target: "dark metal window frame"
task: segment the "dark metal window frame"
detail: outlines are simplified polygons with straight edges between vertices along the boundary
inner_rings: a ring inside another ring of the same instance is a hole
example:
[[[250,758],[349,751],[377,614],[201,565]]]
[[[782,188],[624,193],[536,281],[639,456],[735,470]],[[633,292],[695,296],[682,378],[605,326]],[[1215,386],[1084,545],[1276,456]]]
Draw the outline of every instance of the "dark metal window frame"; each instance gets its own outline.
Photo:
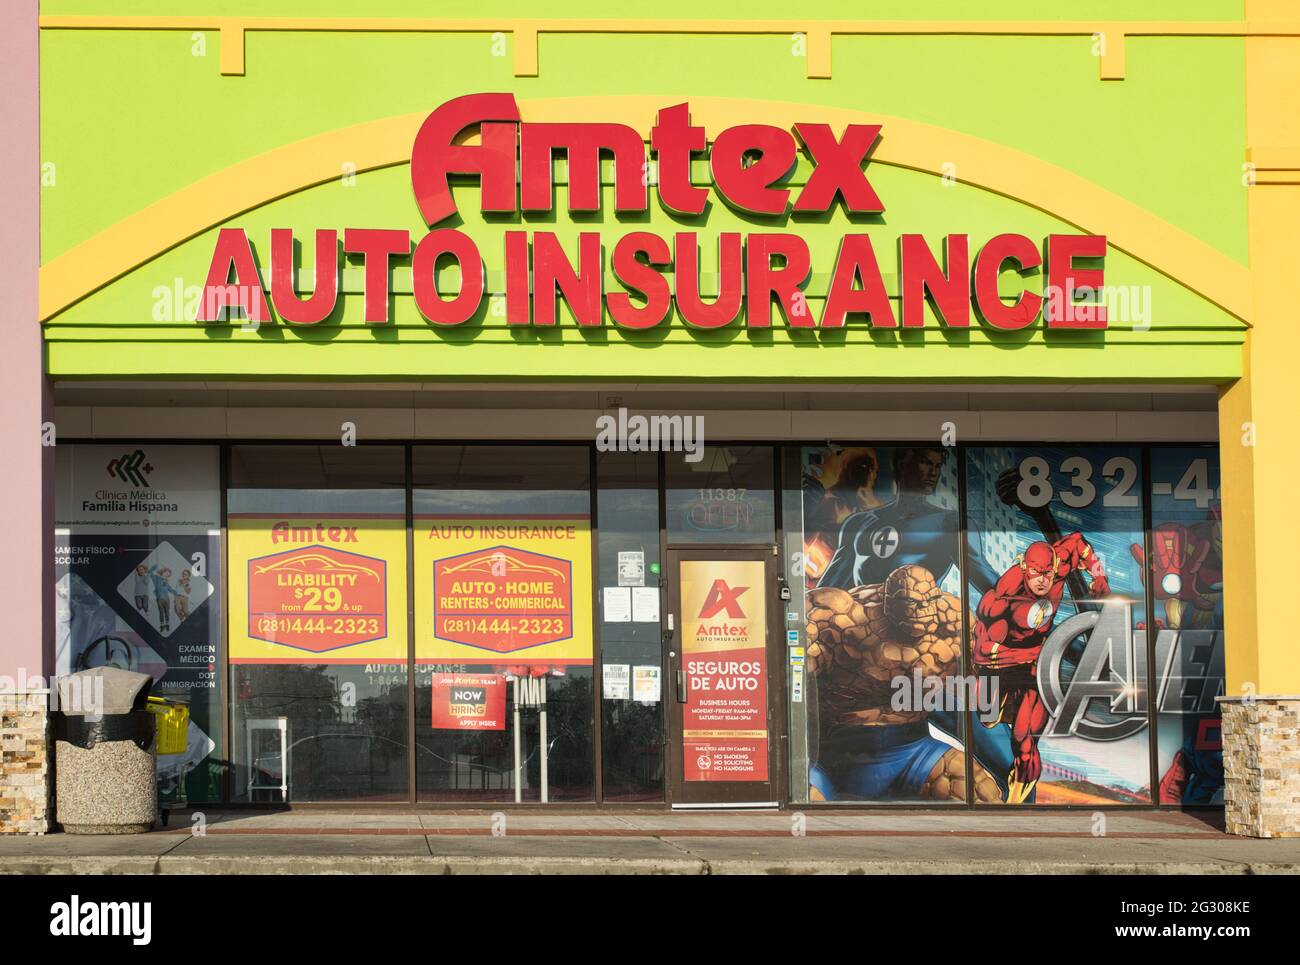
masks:
[[[331,809],[336,807],[464,809],[465,802],[419,801],[416,779],[414,665],[415,642],[413,548],[413,449],[420,446],[531,447],[585,447],[589,450],[588,483],[590,501],[593,628],[592,696],[593,744],[593,794],[589,801],[498,803],[521,808],[645,808],[647,801],[604,801],[601,743],[602,701],[600,620],[594,618],[599,612],[599,530],[597,491],[597,448],[591,440],[518,438],[485,440],[381,439],[358,441],[357,446],[401,447],[404,451],[407,566],[407,680],[408,792],[406,801],[368,802],[340,801],[289,802],[286,807]],[[1158,449],[1220,449],[1218,440],[1145,442],[1124,440],[1077,442],[1056,439],[1046,443],[1020,440],[982,440],[949,447],[957,458],[959,531],[962,559],[963,673],[967,672],[970,648],[968,583],[969,549],[966,486],[966,452],[970,449],[1032,446],[1038,444],[1077,449],[1129,447],[1139,449],[1143,479],[1141,497],[1146,559],[1151,560],[1151,452]],[[118,435],[101,437],[76,437],[59,440],[62,445],[109,445],[126,442],[153,445],[205,445],[219,448],[220,560],[228,583],[228,503],[232,449],[237,446],[325,446],[331,442],[304,438],[218,439]],[[212,803],[231,808],[266,809],[267,804],[231,801],[231,702],[234,698],[228,658],[229,632],[228,594],[220,587],[222,612],[217,671],[225,691],[219,698],[222,739],[227,758],[222,785],[224,800]],[[706,443],[710,446],[772,447],[773,459],[774,539],[784,572],[787,530],[783,510],[787,451],[826,445],[825,441],[718,440]],[[773,788],[782,794],[781,805],[820,810],[883,809],[999,811],[1009,809],[1005,804],[980,805],[973,801],[972,754],[966,753],[967,803],[929,806],[921,802],[791,802],[788,786],[774,779]],[[1160,804],[1159,796],[1158,747],[1158,708],[1148,699],[1148,736],[1152,802],[1116,805],[1126,811],[1219,810],[1217,805]],[[666,452],[658,452],[659,517],[661,562],[672,548],[708,548],[708,544],[669,543],[666,515]],[[868,441],[836,440],[839,445],[888,448],[935,447],[934,439]],[[1063,811],[1098,810],[1098,804],[1062,805],[1029,804],[1011,807],[1018,811]],[[1147,633],[1148,694],[1155,694],[1155,634]],[[1144,580],[1144,603],[1149,622],[1155,618],[1154,590],[1149,579]],[[782,768],[789,769],[789,734],[777,735],[784,750]],[[732,549],[773,545],[768,540],[727,544]],[[963,716],[963,744],[970,748],[969,714]],[[668,730],[669,701],[661,699],[665,740]],[[773,692],[788,700],[783,680]],[[783,706],[778,719],[785,720],[789,709]],[[664,775],[665,806],[669,779]]]

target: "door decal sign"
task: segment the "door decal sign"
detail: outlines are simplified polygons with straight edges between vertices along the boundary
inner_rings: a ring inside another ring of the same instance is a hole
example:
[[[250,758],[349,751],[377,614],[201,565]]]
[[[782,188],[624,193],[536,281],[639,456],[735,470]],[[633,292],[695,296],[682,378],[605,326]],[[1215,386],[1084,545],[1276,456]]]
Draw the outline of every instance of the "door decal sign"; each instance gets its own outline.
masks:
[[[689,695],[682,709],[683,776],[685,781],[768,781],[766,606],[765,565],[759,561],[681,561],[682,650]]]

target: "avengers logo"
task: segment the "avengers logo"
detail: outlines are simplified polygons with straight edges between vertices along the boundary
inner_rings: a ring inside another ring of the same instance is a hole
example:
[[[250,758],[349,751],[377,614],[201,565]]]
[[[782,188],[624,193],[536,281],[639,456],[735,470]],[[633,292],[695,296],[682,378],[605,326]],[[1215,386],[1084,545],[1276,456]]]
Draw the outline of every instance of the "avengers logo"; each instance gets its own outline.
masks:
[[[1061,622],[1046,639],[1037,666],[1037,686],[1051,718],[1044,736],[1076,736],[1095,741],[1119,741],[1142,731],[1148,724],[1148,642],[1146,630],[1134,630],[1130,603],[1117,601],[1078,613]],[[1215,697],[1223,693],[1224,660],[1222,630],[1182,630],[1166,628],[1158,632],[1153,650],[1156,709],[1159,714],[1216,714]]]

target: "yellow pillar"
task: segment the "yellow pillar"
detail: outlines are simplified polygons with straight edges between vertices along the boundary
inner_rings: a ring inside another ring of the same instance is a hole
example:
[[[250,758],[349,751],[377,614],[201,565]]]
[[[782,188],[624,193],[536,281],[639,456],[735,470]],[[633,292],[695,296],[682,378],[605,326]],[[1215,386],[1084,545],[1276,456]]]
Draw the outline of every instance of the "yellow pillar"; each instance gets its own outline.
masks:
[[[1293,295],[1300,265],[1300,79],[1300,37],[1254,35],[1284,22],[1295,32],[1294,0],[1247,0],[1247,20],[1253,34],[1245,39],[1246,154],[1242,161],[1248,202],[1250,268],[1253,309],[1244,349],[1243,377],[1220,393],[1219,413],[1223,487],[1227,693],[1223,707],[1226,817],[1229,831],[1258,836],[1300,835],[1300,630],[1293,615],[1298,591],[1295,554],[1300,506],[1300,440],[1297,436],[1300,380],[1300,300]]]

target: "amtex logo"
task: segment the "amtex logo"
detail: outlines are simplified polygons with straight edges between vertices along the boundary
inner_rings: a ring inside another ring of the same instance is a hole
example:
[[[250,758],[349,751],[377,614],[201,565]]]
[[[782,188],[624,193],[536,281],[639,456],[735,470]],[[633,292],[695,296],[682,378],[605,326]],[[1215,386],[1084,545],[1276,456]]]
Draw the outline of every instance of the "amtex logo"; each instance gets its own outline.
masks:
[[[153,465],[147,461],[145,453],[141,449],[137,449],[133,452],[109,461],[106,468],[109,475],[131,485],[143,487],[147,484],[146,478],[154,469]]]
[[[725,609],[728,619],[742,619],[746,616],[739,602],[739,597],[748,590],[749,586],[730,587],[723,579],[717,578],[713,583],[700,610],[699,619],[710,619]]]

